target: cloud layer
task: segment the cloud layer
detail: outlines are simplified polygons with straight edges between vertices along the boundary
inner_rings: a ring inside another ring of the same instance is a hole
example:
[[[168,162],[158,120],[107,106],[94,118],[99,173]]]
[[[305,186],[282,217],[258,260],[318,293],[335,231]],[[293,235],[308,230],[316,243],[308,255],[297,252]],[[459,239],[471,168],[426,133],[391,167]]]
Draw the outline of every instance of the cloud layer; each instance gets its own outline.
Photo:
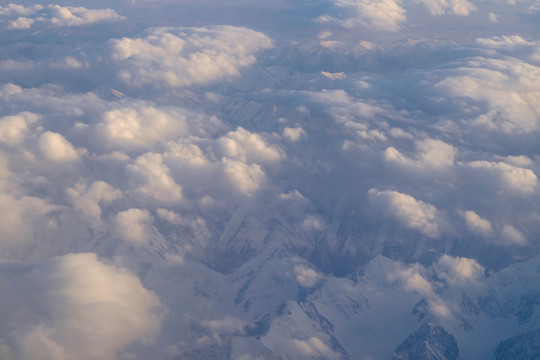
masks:
[[[447,0],[334,0],[315,2],[209,1],[177,3],[159,0],[118,2],[114,10],[45,4],[0,6],[0,234],[0,270],[0,357],[20,359],[220,358],[286,357],[301,358],[390,358],[395,347],[426,322],[437,322],[455,336],[466,357],[482,358],[503,339],[538,325],[534,304],[540,220],[538,174],[540,44],[532,35],[539,11],[524,2]],[[513,322],[494,336],[480,336],[482,329]],[[479,345],[473,356],[467,338]]]
[[[255,53],[272,45],[272,41],[263,34],[248,29],[226,26],[221,27],[184,29],[180,28],[164,28],[150,30],[143,38],[126,38],[110,41],[110,58],[122,69],[117,73],[120,79],[130,85],[137,87],[147,85],[159,87],[178,87],[192,85],[201,85],[239,75],[239,69],[255,62]]]
[[[12,3],[6,6],[0,6],[0,22],[5,30],[26,30],[38,27],[68,27],[81,26],[108,21],[115,21],[124,20],[125,18],[117,14],[114,10],[108,9],[88,9],[84,7],[78,7],[54,5],[37,5],[25,6]]]
[[[107,265],[99,261],[94,254],[76,254],[51,259],[44,262],[32,264],[8,263],[0,263],[0,276],[2,280],[2,307],[11,309],[2,315],[2,325],[0,329],[0,338],[2,342],[1,354],[7,358],[30,359],[116,359],[120,351],[133,342],[148,342],[159,333],[161,321],[159,313],[161,305],[156,295],[143,287],[135,275],[115,265]]]

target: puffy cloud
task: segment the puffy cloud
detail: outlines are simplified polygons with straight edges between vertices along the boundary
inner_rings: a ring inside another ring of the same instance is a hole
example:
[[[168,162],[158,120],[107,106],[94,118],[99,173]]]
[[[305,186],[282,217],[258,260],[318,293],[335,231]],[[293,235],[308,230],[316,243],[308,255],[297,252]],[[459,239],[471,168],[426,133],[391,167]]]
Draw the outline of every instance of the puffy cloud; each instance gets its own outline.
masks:
[[[357,118],[364,119],[374,119],[378,116],[385,115],[385,109],[364,100],[357,99],[350,95],[345,91],[340,89],[336,90],[328,90],[324,89],[321,91],[308,93],[309,98],[316,104],[323,104],[331,107],[327,110],[335,120],[340,123],[347,123]]]
[[[218,146],[221,153],[228,158],[239,160],[243,162],[251,163],[255,162],[260,163],[277,161],[283,158],[283,153],[281,149],[275,145],[268,145],[260,135],[238,127],[236,131],[231,131],[219,139]]]
[[[16,20],[10,21],[6,27],[5,28],[9,30],[25,30],[30,29],[34,22],[34,19],[26,17],[18,17]]]
[[[453,65],[457,67],[442,73],[447,73],[446,77],[435,85],[436,89],[442,91],[444,95],[459,101],[465,99],[471,100],[470,104],[461,104],[461,108],[466,107],[472,115],[463,114],[466,118],[465,122],[472,127],[481,127],[509,134],[522,134],[538,130],[540,115],[540,101],[538,95],[540,91],[540,85],[535,80],[540,74],[540,68],[517,59],[492,59],[476,57]],[[483,110],[480,114],[477,109]]]
[[[203,166],[208,164],[209,160],[207,156],[203,150],[197,145],[192,143],[176,142],[169,142],[167,152],[163,155],[168,159],[170,159],[176,162],[183,161],[195,166]]]
[[[425,235],[432,238],[439,238],[441,231],[440,224],[442,220],[438,210],[432,205],[416,199],[410,195],[397,192],[392,190],[380,191],[376,189],[370,189],[368,193],[371,201],[381,206],[387,211],[390,216],[394,217],[401,223],[408,228],[417,230],[421,232]]]
[[[259,164],[252,164],[250,165],[240,161],[227,159],[224,159],[223,163],[224,171],[229,180],[238,190],[247,195],[251,195],[256,190],[260,187],[266,178],[266,176]]]
[[[41,233],[46,229],[49,222],[48,218],[51,213],[59,209],[45,200],[34,196],[19,196],[2,191],[1,177],[0,179],[0,215],[0,240],[0,247],[3,253],[9,253],[11,248],[16,248],[23,243],[32,243],[35,239],[35,233]]]
[[[12,16],[19,15],[19,16],[32,14],[38,11],[43,9],[43,5],[37,5],[27,6],[16,4],[11,3],[6,6],[0,6],[0,16]]]
[[[407,291],[415,291],[423,295],[432,295],[433,291],[431,283],[427,280],[418,272],[412,270],[412,268],[407,270],[400,273],[400,277],[402,277],[404,281],[404,286]]]
[[[293,268],[296,276],[296,279],[299,284],[304,287],[310,288],[316,285],[319,280],[322,276],[316,271],[303,265],[297,265]]]
[[[493,229],[491,223],[487,220],[481,217],[473,211],[468,210],[461,213],[466,222],[467,228],[470,232],[478,234],[484,236],[488,236],[492,234]]]
[[[147,148],[153,145],[155,142],[175,139],[185,134],[187,130],[186,115],[180,112],[176,109],[166,109],[165,111],[151,106],[141,106],[137,107],[121,108],[107,111],[103,114],[103,120],[96,126],[95,130],[107,147],[111,148],[127,150],[137,148]]]
[[[185,223],[185,219],[181,216],[177,214],[172,211],[162,208],[157,208],[156,213],[159,217],[168,222],[173,224],[177,224],[177,225]]]
[[[1,313],[0,339],[9,358],[23,359],[60,360],[84,360],[95,359],[114,360],[123,348],[133,343],[149,343],[160,331],[161,319],[157,312],[162,308],[160,302],[155,294],[145,289],[135,275],[118,266],[105,264],[99,261],[94,254],[71,254],[34,264],[0,263],[0,278],[2,282],[0,289],[0,306],[4,309],[10,309]]]
[[[29,130],[30,125],[37,122],[40,118],[38,114],[27,112],[23,112],[17,115],[5,116],[0,118],[0,141],[8,144],[12,146],[16,145],[22,142],[26,135]]]
[[[122,196],[122,192],[119,190],[114,188],[105,182],[101,181],[95,181],[88,187],[86,183],[79,183],[73,188],[67,188],[66,192],[76,211],[80,212],[84,216],[94,223],[99,222],[101,219],[102,210],[100,204],[106,204],[118,199]]]
[[[87,9],[83,7],[65,7],[57,5],[51,5],[47,7],[48,8],[51,16],[49,20],[51,24],[58,26],[78,26],[107,21],[115,21],[125,19],[118,15],[114,10],[108,9]]]
[[[501,233],[502,239],[502,243],[506,246],[524,246],[528,244],[527,240],[523,234],[523,233],[518,230],[510,225],[504,225]]]
[[[426,139],[415,143],[417,150],[419,154],[419,161],[426,166],[437,168],[438,167],[450,166],[453,165],[456,152],[455,148],[451,145],[445,143],[439,140],[430,139]]]
[[[342,10],[346,15],[335,17],[325,15],[318,18],[317,21],[322,22],[335,22],[347,28],[353,28],[359,26],[371,29],[381,30],[393,32],[398,31],[406,20],[406,11],[402,6],[402,0],[332,0],[333,4],[337,7],[338,12]]]
[[[452,257],[447,255],[443,255],[434,266],[433,266],[439,277],[452,284],[461,284],[469,282],[473,282],[482,279],[484,276],[485,268],[482,266],[474,259],[459,257]]]
[[[433,15],[442,15],[450,11],[454,14],[458,15],[467,16],[472,11],[477,10],[476,6],[470,2],[466,0],[414,0],[414,2],[423,4],[429,11]]]
[[[14,257],[33,258],[70,251],[70,246],[130,256],[128,260],[162,296],[181,295],[182,301],[165,300],[177,306],[172,320],[181,317],[188,307],[202,320],[186,331],[177,321],[170,334],[178,345],[174,357],[190,357],[183,345],[200,337],[199,331],[231,335],[232,357],[262,345],[245,326],[253,315],[262,320],[269,300],[259,301],[260,281],[250,280],[254,272],[275,282],[274,270],[286,272],[286,292],[275,292],[276,306],[297,298],[298,286],[309,288],[328,282],[337,267],[341,274],[370,260],[368,254],[388,254],[403,262],[436,260],[432,271],[416,266],[401,273],[402,289],[394,286],[391,293],[409,291],[426,298],[432,315],[450,315],[449,307],[435,293],[455,290],[438,287],[442,280],[470,282],[480,277],[483,269],[474,259],[439,257],[445,252],[478,256],[487,268],[535,254],[525,246],[538,228],[530,212],[535,205],[538,162],[533,141],[538,122],[536,69],[527,63],[537,44],[520,37],[494,38],[469,44],[451,34],[426,40],[404,40],[419,34],[415,23],[396,34],[361,32],[375,43],[339,41],[354,34],[331,25],[326,43],[304,41],[303,33],[283,41],[259,66],[244,70],[269,44],[267,36],[241,28],[220,27],[204,29],[154,28],[135,39],[132,26],[114,26],[116,39],[102,45],[108,26],[82,39],[84,29],[64,29],[60,40],[56,33],[35,31],[27,41],[3,47],[5,78],[19,85],[0,85],[0,151],[7,153],[0,163],[0,232],[2,255],[9,258],[20,238],[33,241]],[[270,335],[264,345],[278,357],[331,358],[332,341],[323,336],[316,321],[295,316],[286,319],[299,326],[276,347]],[[360,9],[337,19],[373,29],[402,27],[390,10],[386,22],[379,22],[371,9],[379,10],[393,2],[343,1],[340,10]],[[301,294],[336,326],[335,337],[353,357],[357,355],[341,337],[334,304],[324,305],[324,289]],[[27,338],[36,344],[51,343],[46,356],[62,359],[64,350],[47,326]],[[294,262],[285,269],[257,267],[277,248],[276,256],[302,255],[311,261]],[[201,261],[210,266],[221,261],[241,267],[231,275],[202,271]],[[246,311],[240,319],[225,317],[237,293]],[[447,234],[445,214],[465,209],[454,217],[454,231],[445,241],[426,241]],[[367,216],[375,207],[406,231],[399,231],[379,216]],[[529,197],[498,192],[499,205],[493,203],[493,184]],[[22,12],[13,16],[23,28],[36,19]],[[43,58],[39,77],[35,63],[23,61],[26,54]],[[435,1],[444,13],[453,13],[452,2]],[[5,43],[32,33],[8,31]],[[410,18],[426,13],[421,6],[410,7]],[[377,293],[381,281],[371,290],[351,283],[350,288]],[[223,292],[213,284],[227,284],[230,279],[232,288]],[[485,238],[471,244],[467,232]],[[61,165],[80,157],[76,168]],[[160,348],[139,356],[160,356]],[[403,10],[412,1],[394,2]],[[283,315],[269,314],[272,324]],[[237,81],[222,82],[242,72]],[[22,335],[26,330],[8,323]],[[419,296],[411,293],[406,296],[416,302]],[[375,314],[366,307],[357,313]],[[12,349],[14,342],[0,337]],[[138,25],[150,23],[152,14]],[[59,353],[48,356],[55,345]],[[87,224],[99,224],[99,232]],[[108,358],[93,352],[94,358]],[[381,267],[383,277],[389,268]]]
[[[375,101],[356,97],[351,95],[345,91],[340,89],[334,90],[324,90],[317,92],[307,92],[307,96],[312,103],[312,107],[317,109],[325,113],[339,124],[343,126],[348,133],[356,137],[359,143],[363,144],[367,141],[387,142],[387,138],[385,134],[386,122],[380,120],[393,117],[392,109],[384,103],[380,104]]]
[[[433,285],[424,274],[426,273],[426,269],[417,264],[414,264],[409,266],[400,268],[396,270],[388,275],[389,280],[394,281],[399,281],[405,290],[411,292],[415,292],[421,295],[427,302],[429,311],[434,315],[443,318],[447,318],[452,315],[452,311],[436,293]]]
[[[488,171],[489,175],[487,176],[497,176],[502,183],[509,189],[516,192],[526,194],[534,192],[538,182],[538,179],[536,175],[532,170],[515,166],[502,162],[491,162],[482,160],[480,161],[474,161],[468,164],[472,169],[479,169]]]
[[[147,244],[151,235],[151,226],[153,222],[153,218],[148,211],[134,208],[118,213],[116,217],[116,229],[119,235],[136,246],[139,246]]]
[[[26,7],[22,5],[9,4],[7,7],[0,7],[0,22],[5,21],[1,16],[15,18],[9,21],[5,29],[12,30],[24,30],[29,29],[33,26],[40,25],[59,27],[67,27],[80,26],[107,21],[116,21],[125,19],[113,10],[109,9],[89,9],[82,7],[77,7],[54,5],[35,5]]]
[[[302,227],[310,231],[320,231],[324,229],[325,225],[322,219],[319,217],[311,215],[308,215],[304,220],[302,223]]]
[[[79,155],[76,150],[71,143],[64,138],[61,134],[49,131],[42,133],[39,139],[39,146],[42,153],[46,159],[57,162],[70,162],[79,159]]]
[[[285,127],[283,131],[283,135],[285,138],[291,142],[296,142],[300,140],[302,138],[307,136],[307,134],[303,128],[301,127],[297,127],[293,128],[289,127]]]
[[[148,197],[164,203],[173,203],[182,200],[182,187],[176,183],[174,179],[170,176],[170,170],[164,162],[162,154],[149,153],[139,156],[132,164],[127,165],[127,173],[131,174],[135,183],[137,192],[145,197]]]
[[[439,140],[429,139],[415,141],[415,147],[417,152],[416,159],[411,159],[405,156],[392,146],[389,147],[385,150],[384,155],[385,160],[404,166],[421,168],[434,169],[447,167],[453,165],[456,152],[454,147]]]
[[[209,28],[157,28],[149,31],[145,37],[132,39],[126,38],[110,41],[110,58],[122,68],[118,73],[119,78],[128,84],[138,87],[145,85],[150,85],[158,87],[176,87],[205,84],[239,75],[241,68],[251,65],[256,61],[255,53],[272,45],[272,41],[263,34],[244,28],[224,26]]]

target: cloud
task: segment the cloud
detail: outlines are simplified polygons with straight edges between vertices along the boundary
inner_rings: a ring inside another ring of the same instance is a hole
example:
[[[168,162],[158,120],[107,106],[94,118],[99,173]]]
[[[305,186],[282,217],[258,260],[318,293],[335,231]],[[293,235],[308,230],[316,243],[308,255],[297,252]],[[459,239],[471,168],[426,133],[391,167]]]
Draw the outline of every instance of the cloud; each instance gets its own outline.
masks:
[[[238,189],[241,192],[247,195],[252,195],[262,184],[266,180],[266,176],[259,164],[254,164],[250,165],[237,160],[223,159],[222,165],[225,173],[232,185]]]
[[[414,0],[415,3],[419,3],[424,5],[429,11],[433,15],[442,15],[448,12],[452,12],[454,14],[464,16],[468,16],[471,11],[477,10],[476,6],[470,2],[466,0]]]
[[[310,231],[320,231],[324,229],[325,225],[322,219],[316,216],[310,215],[308,215],[304,220],[302,223],[302,227]]]
[[[301,265],[297,265],[293,268],[295,273],[297,282],[303,287],[310,288],[316,285],[319,280],[322,276],[319,273],[312,269]]]
[[[305,358],[316,358],[321,357],[327,359],[337,359],[339,355],[334,352],[321,340],[317,337],[312,337],[305,340],[296,339],[292,339],[291,344],[293,349],[300,357]]]
[[[6,258],[6,254],[10,254],[12,249],[16,249],[22,245],[32,244],[35,241],[36,233],[41,233],[46,229],[50,219],[49,215],[59,208],[48,201],[34,196],[12,194],[8,191],[3,190],[0,182],[0,212],[2,215],[0,218],[0,248],[3,254],[2,258]]]
[[[137,193],[145,197],[151,198],[164,203],[174,203],[182,200],[182,187],[176,183],[174,179],[170,176],[170,170],[164,162],[162,154],[150,153],[146,153],[136,158],[133,163],[127,165],[127,170],[135,183]]]
[[[124,19],[124,18],[118,15],[114,10],[108,9],[87,9],[83,7],[65,7],[57,5],[52,5],[48,7],[51,15],[50,23],[57,26],[78,26],[107,21],[116,21]]]
[[[483,279],[485,271],[485,268],[482,266],[474,259],[459,257],[452,257],[448,255],[444,255],[439,258],[437,263],[433,265],[433,267],[439,277],[451,284],[461,284],[469,282],[474,282]]]
[[[431,238],[438,238],[441,234],[440,224],[442,220],[438,210],[432,205],[416,199],[410,195],[391,190],[381,191],[374,188],[369,190],[368,194],[372,202],[382,207],[390,215],[403,225],[411,229],[417,230]]]
[[[44,157],[48,160],[58,162],[71,162],[79,159],[79,155],[73,145],[69,142],[60,134],[54,132],[46,131],[40,136],[39,141],[39,146],[42,153]]]
[[[307,137],[307,134],[305,130],[301,127],[297,127],[293,128],[289,127],[285,127],[283,131],[283,135],[288,141],[293,142],[293,143],[298,141],[302,138]]]
[[[179,109],[170,108],[162,110],[152,106],[142,106],[115,109],[107,111],[103,114],[102,120],[95,128],[96,135],[101,139],[108,148],[125,150],[141,148],[148,148],[158,141],[165,141],[175,139],[187,133],[186,115]]]
[[[272,41],[261,33],[244,28],[225,26],[219,26],[210,28],[156,28],[148,31],[144,37],[138,38],[124,38],[117,40],[111,40],[109,44],[110,50],[109,57],[119,67],[118,76],[122,81],[132,86],[139,87],[146,85],[158,87],[177,87],[208,84],[216,81],[238,76],[241,68],[251,65],[256,61],[255,54],[259,51],[272,46]]]
[[[419,140],[415,142],[416,154],[416,159],[411,159],[405,156],[392,146],[389,147],[385,150],[384,155],[385,160],[389,162],[408,167],[415,167],[419,169],[437,169],[452,166],[454,163],[454,159],[457,151],[454,147],[439,140],[431,139],[427,139],[423,140]]]
[[[175,343],[174,357],[196,358],[200,353],[190,353],[191,343],[212,341],[203,351],[231,351],[231,357],[249,353],[298,358],[341,358],[333,351],[348,351],[351,358],[357,356],[341,329],[342,314],[378,316],[365,306],[360,295],[377,294],[384,281],[371,288],[353,283],[362,276],[353,269],[367,269],[372,255],[385,254],[403,262],[435,263],[427,269],[419,265],[403,265],[392,290],[413,302],[426,297],[428,316],[447,317],[460,308],[442,296],[481,279],[484,271],[535,255],[533,239],[539,228],[534,211],[537,202],[539,159],[535,151],[539,129],[537,42],[526,37],[509,17],[489,24],[486,10],[496,6],[475,1],[395,1],[323,1],[308,7],[280,0],[280,19],[304,31],[280,31],[271,16],[256,26],[270,35],[243,28],[222,26],[202,28],[144,27],[176,23],[207,4],[153,4],[152,11],[132,3],[121,8],[130,21],[101,27],[50,30],[52,26],[70,26],[68,17],[55,25],[37,18],[41,10],[14,6],[4,7],[0,28],[10,25],[31,31],[4,31],[0,108],[0,257],[30,261],[81,249],[122,257],[174,310],[164,336],[156,347],[140,353],[122,350],[130,341],[120,341],[106,354],[86,353],[94,358],[162,357],[162,350]],[[0,342],[12,353],[41,344],[45,358],[74,358],[55,331],[61,308],[31,329],[16,321],[0,323]],[[330,280],[350,285],[351,298],[341,292],[339,303],[324,303]],[[304,24],[286,16],[317,17],[322,9],[328,10],[327,23]],[[438,17],[416,24],[426,5],[434,15],[471,13],[471,22],[459,16]],[[260,325],[274,327],[280,317],[284,328],[257,338]],[[188,311],[195,313],[195,327],[175,321]],[[334,339],[323,334],[327,323],[313,311],[317,311],[335,326]],[[497,26],[500,36],[474,40],[480,26],[484,35]],[[411,320],[410,304],[403,300],[395,311]],[[17,292],[0,281],[0,300]],[[297,302],[299,290],[306,306],[286,316]],[[227,315],[233,307],[245,309],[241,319]],[[256,0],[242,15],[261,11]],[[206,15],[185,23],[211,24]],[[442,31],[449,27],[468,29],[467,34]],[[285,269],[268,259],[286,259]],[[477,260],[444,255],[466,253]],[[132,331],[120,329],[109,340]],[[388,268],[381,267],[379,278],[388,275]],[[85,343],[75,358],[85,356]],[[358,341],[366,339],[360,326],[359,330]],[[29,287],[29,297],[41,297]],[[476,15],[468,4],[480,7]],[[137,308],[131,316],[146,312]]]
[[[538,179],[536,175],[532,170],[516,166],[502,162],[491,162],[483,160],[478,161],[474,161],[468,164],[472,169],[480,169],[488,172],[487,176],[496,176],[503,185],[510,190],[518,193],[529,194],[534,192],[538,182]]]
[[[92,224],[100,223],[102,212],[101,204],[107,204],[122,197],[122,192],[119,190],[114,188],[105,182],[101,181],[95,181],[89,186],[85,183],[79,183],[73,188],[67,188],[66,192],[70,201],[73,205],[76,211],[80,212],[85,217],[89,219]]]
[[[0,118],[0,141],[12,146],[16,145],[22,142],[29,130],[29,126],[39,121],[41,119],[40,115],[28,112],[23,112],[16,115],[5,116]]]
[[[451,99],[455,100],[466,99],[471,102],[466,105],[461,103],[461,107],[471,108],[473,116],[465,114],[465,123],[471,127],[479,127],[494,131],[501,132],[509,135],[530,133],[539,129],[540,107],[540,101],[536,95],[540,90],[540,86],[534,79],[540,75],[540,68],[517,59],[492,59],[477,57],[458,63],[450,70],[442,72],[448,75],[436,84],[435,88]],[[481,109],[480,113],[475,109]]]
[[[153,219],[148,210],[143,210],[135,208],[130,208],[132,209],[120,212],[116,216],[116,229],[119,235],[130,243],[136,246],[141,246],[148,243],[152,233],[151,230]]]
[[[267,141],[272,135],[261,133],[255,133],[239,127],[213,139],[206,137],[191,136],[175,141],[169,141],[163,154],[152,154],[154,160],[147,162],[154,167],[161,162],[170,169],[168,184],[174,179],[180,183],[182,188],[186,188],[186,193],[196,193],[203,197],[207,195],[216,196],[221,198],[232,190],[233,197],[240,194],[251,196],[266,182],[267,176],[265,171],[274,169],[275,165],[286,159],[285,153],[280,145]],[[175,192],[169,190],[165,191],[164,177],[160,177],[164,186],[157,186],[156,182],[151,186],[147,186],[145,192],[156,194],[162,188],[162,196],[153,196],[157,199],[173,201]],[[133,169],[133,165],[128,165],[129,170]],[[219,179],[218,184],[213,180]],[[180,201],[180,196],[175,198]]]
[[[434,315],[441,318],[447,318],[451,317],[452,313],[451,309],[447,306],[442,298],[436,294],[434,286],[424,274],[426,273],[426,269],[416,263],[411,265],[398,269],[388,275],[388,279],[392,281],[399,281],[405,290],[411,292],[415,292],[422,296],[422,298],[426,300],[429,312]]]
[[[35,20],[31,18],[25,17],[18,17],[17,19],[9,22],[5,29],[10,30],[26,30],[31,28],[34,23]]]
[[[118,14],[113,10],[109,9],[89,9],[82,7],[77,7],[54,5],[45,5],[47,6],[37,5],[27,6],[12,4],[7,5],[9,6],[0,7],[0,24],[7,21],[7,25],[4,28],[8,30],[26,30],[38,25],[56,27],[70,27],[81,26],[108,21],[117,21],[126,19]],[[9,17],[5,20],[1,17]]]
[[[476,41],[479,44],[483,46],[490,47],[498,48],[503,47],[510,47],[526,45],[527,46],[533,46],[537,44],[530,41],[525,40],[525,39],[518,35],[504,35],[502,36],[496,36],[488,38],[477,38]]]
[[[468,210],[461,213],[466,222],[467,228],[470,232],[484,236],[489,236],[492,234],[493,230],[491,223],[487,220],[482,218],[477,214],[474,211]]]
[[[15,4],[11,3],[6,6],[0,6],[0,16],[8,16],[23,15],[27,15],[32,14],[38,11],[43,9],[43,5],[37,5],[27,6]]]
[[[211,234],[207,227],[205,219],[199,216],[190,217],[179,214],[173,211],[162,208],[158,208],[156,211],[157,216],[171,224],[178,225],[186,227],[199,239],[209,238]],[[173,254],[172,256],[173,258],[178,254]]]
[[[336,12],[341,13],[342,11],[344,15],[339,15],[335,17],[328,15],[323,15],[316,20],[319,22],[334,22],[347,28],[364,27],[368,29],[372,29],[393,32],[398,31],[406,20],[406,11],[402,6],[402,0],[331,0],[336,8]]]
[[[0,277],[2,281],[0,301],[2,309],[10,309],[1,313],[0,339],[9,358],[25,359],[60,360],[84,360],[95,359],[114,360],[122,349],[135,342],[148,344],[160,332],[161,318],[157,311],[162,311],[160,302],[155,294],[145,289],[137,277],[121,267],[102,263],[97,259],[95,254],[71,254],[34,264],[10,263],[0,263]]]
[[[229,132],[218,140],[218,149],[222,155],[230,159],[239,160],[243,162],[252,163],[256,162],[260,163],[278,161],[284,157],[283,152],[277,145],[268,145],[260,135],[238,127],[236,131]]]
[[[524,246],[528,244],[527,240],[523,234],[523,233],[518,230],[510,225],[504,225],[502,231],[502,243],[506,246]]]
[[[233,317],[227,317],[223,319],[209,320],[200,320],[199,325],[210,332],[217,333],[222,335],[227,334],[244,334],[248,325],[243,321],[237,318]]]
[[[338,124],[344,127],[349,134],[353,135],[360,144],[372,141],[379,142],[387,142],[387,137],[384,132],[387,124],[384,120],[394,117],[391,108],[384,103],[380,104],[370,99],[358,98],[341,89],[333,90],[324,89],[318,92],[306,92],[313,108],[326,114],[333,119]]]

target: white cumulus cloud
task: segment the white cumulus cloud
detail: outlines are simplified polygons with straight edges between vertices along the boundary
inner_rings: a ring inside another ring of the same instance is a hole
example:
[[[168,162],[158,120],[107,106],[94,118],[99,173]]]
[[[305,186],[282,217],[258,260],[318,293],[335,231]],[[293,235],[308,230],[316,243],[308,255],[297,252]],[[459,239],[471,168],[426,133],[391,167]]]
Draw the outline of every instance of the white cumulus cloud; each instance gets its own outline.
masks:
[[[303,265],[295,265],[294,270],[297,282],[302,286],[309,288],[315,286],[319,280],[322,276],[321,274],[314,270],[310,268]]]
[[[74,147],[70,142],[66,140],[64,136],[58,133],[47,131],[40,136],[39,141],[39,146],[41,151],[45,158],[52,161],[63,162],[68,162],[76,160],[79,158],[79,155]]]
[[[473,282],[482,279],[484,276],[485,268],[482,266],[474,259],[459,257],[452,257],[448,255],[443,255],[434,266],[433,266],[439,277],[450,283],[455,283],[460,284],[468,282]]]
[[[272,46],[272,41],[263,34],[249,29],[229,26],[219,26],[210,28],[156,28],[150,31],[142,38],[124,38],[110,41],[110,58],[122,69],[118,71],[119,78],[128,84],[138,87],[145,85],[160,87],[176,87],[207,84],[216,81],[238,76],[241,68],[251,65],[256,61],[255,54],[259,51]]]
[[[54,4],[45,6],[41,5],[23,6],[24,5],[9,4],[8,6],[0,7],[0,23],[7,22],[5,29],[10,30],[25,30],[37,25],[57,27],[70,27],[87,25],[107,21],[117,21],[126,19],[119,15],[112,9],[89,9],[82,7],[63,6]]]
[[[416,199],[410,195],[391,190],[381,191],[374,189],[370,189],[368,194],[371,200],[376,204],[382,206],[387,213],[408,228],[417,230],[429,237],[434,238],[438,238],[441,234],[440,221],[441,223],[441,216],[435,206]]]
[[[491,223],[487,220],[481,217],[473,211],[468,210],[461,213],[466,223],[468,230],[474,233],[484,236],[488,236],[492,234],[493,230]]]
[[[116,217],[116,229],[120,236],[129,242],[137,246],[147,244],[151,235],[151,228],[153,221],[153,219],[148,210],[143,210],[136,208],[131,208],[131,209],[124,211],[118,213]]]
[[[78,183],[75,187],[66,189],[66,192],[76,211],[80,212],[84,216],[88,218],[91,222],[95,223],[101,220],[102,211],[101,204],[107,204],[121,197],[123,193],[119,190],[114,188],[105,182],[101,181],[95,181],[89,186],[85,183]]]
[[[450,12],[457,15],[465,16],[469,15],[471,11],[477,10],[477,8],[474,4],[469,1],[465,0],[414,0],[415,3],[420,3],[424,5],[429,11],[433,15],[442,15],[446,13]]]
[[[324,15],[317,19],[320,22],[335,22],[347,28],[354,28],[359,26],[371,29],[388,31],[393,32],[398,31],[406,20],[406,11],[402,6],[402,0],[332,0],[338,12],[343,11],[343,15],[334,17],[329,15]]]
[[[163,155],[156,153],[147,153],[140,156],[131,164],[127,166],[128,173],[132,175],[133,180],[136,185],[136,191],[143,196],[162,202],[169,203],[179,202],[182,198],[182,187],[171,177],[169,168],[163,161]]]
[[[95,254],[71,254],[34,264],[0,263],[0,278],[2,282],[0,289],[0,304],[3,309],[10,309],[1,313],[0,340],[3,345],[4,354],[7,358],[18,359],[64,360],[117,359],[117,354],[126,346],[134,342],[147,343],[160,332],[161,318],[157,312],[161,307],[160,301],[155,294],[145,289],[135,275],[118,266],[105,264],[98,260]]]
[[[252,163],[256,162],[259,163],[277,161],[283,158],[283,152],[277,145],[268,145],[264,139],[259,134],[251,132],[239,126],[236,130],[228,133],[219,139],[219,149],[222,154],[228,158],[239,160],[243,162]]]
[[[470,162],[469,166],[474,169],[481,169],[487,172],[487,176],[497,176],[504,187],[516,192],[526,194],[534,192],[538,182],[538,179],[535,173],[529,169],[516,166],[502,162],[491,162],[483,160]]]

